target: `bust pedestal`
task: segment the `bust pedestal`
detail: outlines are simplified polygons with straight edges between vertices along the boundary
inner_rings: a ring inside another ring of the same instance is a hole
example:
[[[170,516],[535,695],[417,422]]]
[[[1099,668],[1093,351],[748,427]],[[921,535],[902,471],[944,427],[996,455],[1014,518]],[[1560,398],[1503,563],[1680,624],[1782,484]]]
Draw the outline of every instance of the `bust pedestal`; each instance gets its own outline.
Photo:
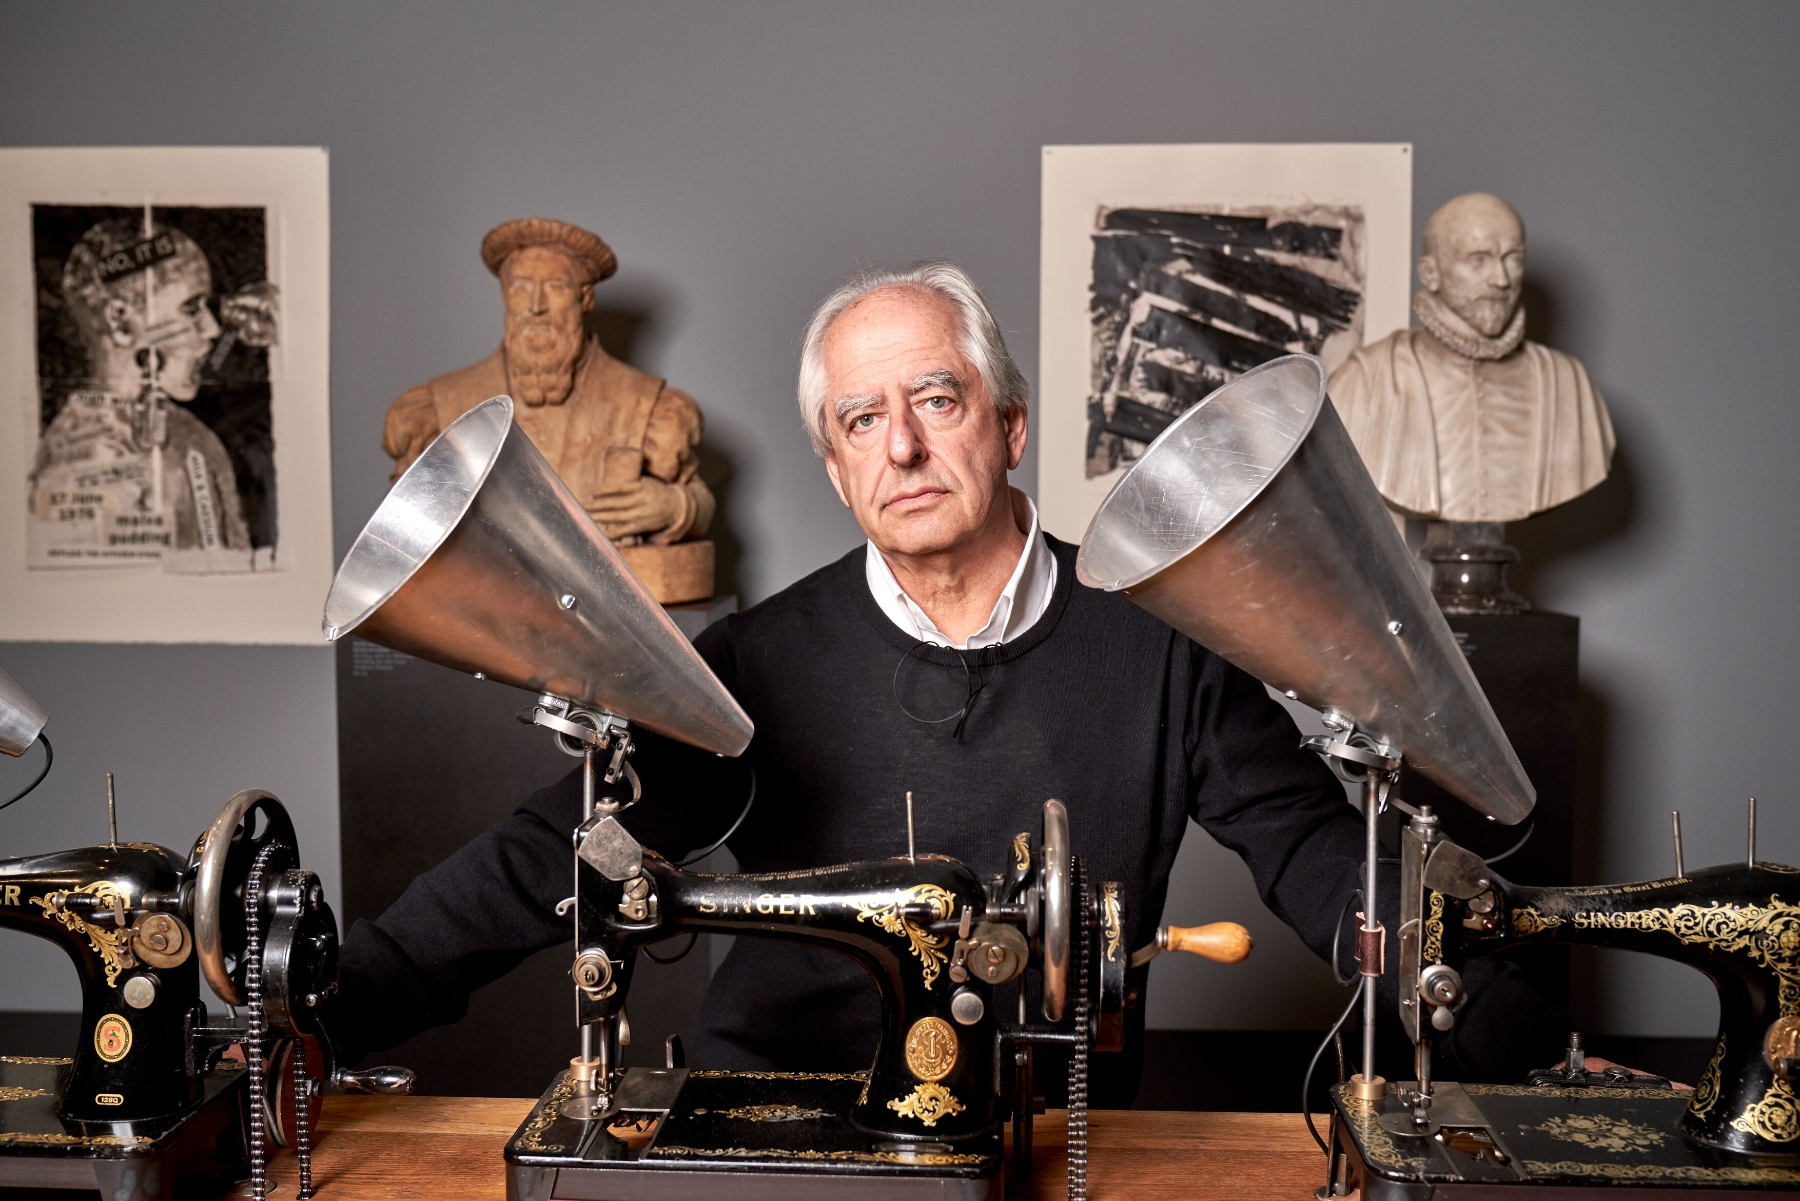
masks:
[[[1446,619],[1538,794],[1531,835],[1522,848],[1493,866],[1506,879],[1531,886],[1572,884],[1572,839],[1575,801],[1579,618],[1542,611],[1505,615],[1446,613]],[[1428,804],[1442,816],[1444,832],[1459,844],[1487,859],[1503,853],[1525,835],[1525,825],[1510,827],[1491,822],[1416,773],[1403,769],[1399,795],[1411,805]],[[1558,1004],[1567,1005],[1568,973],[1566,948],[1524,948],[1514,957],[1542,994]]]
[[[664,545],[652,544],[618,547],[620,555],[645,584],[658,602],[664,605],[685,604],[710,599],[714,592],[715,545],[709,539]]]

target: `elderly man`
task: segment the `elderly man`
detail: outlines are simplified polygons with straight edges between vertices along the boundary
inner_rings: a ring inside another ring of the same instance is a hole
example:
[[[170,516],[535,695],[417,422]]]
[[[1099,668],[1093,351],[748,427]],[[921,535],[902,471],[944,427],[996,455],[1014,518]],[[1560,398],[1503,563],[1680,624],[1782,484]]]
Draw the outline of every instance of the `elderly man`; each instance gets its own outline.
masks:
[[[1524,338],[1525,314],[1521,301],[1526,243],[1523,223],[1509,204],[1490,193],[1468,193],[1434,211],[1425,228],[1413,311],[1424,328],[1401,330],[1354,353],[1330,378],[1330,394],[1383,496],[1398,510],[1451,522],[1512,522],[1568,501],[1606,479],[1615,438],[1604,403],[1577,359]]]
[[[917,845],[995,874],[1013,833],[1035,828],[1045,798],[1062,798],[1093,877],[1123,882],[1137,946],[1153,936],[1178,846],[1190,819],[1246,858],[1264,900],[1327,956],[1361,863],[1361,827],[1333,776],[1298,747],[1296,727],[1259,683],[1119,597],[1076,586],[1073,548],[1039,531],[1033,503],[1006,483],[1027,444],[1026,385],[973,283],[948,263],[863,274],[825,300],[805,335],[798,395],[807,430],[839,495],[867,536],[867,544],[699,637],[698,649],[757,724],[743,761],[715,759],[646,735],[636,758],[647,800],[627,815],[639,839],[668,855],[704,844],[731,821],[753,767],[760,799],[729,844],[745,871],[769,872],[891,856],[905,850],[904,794],[917,796]],[[565,894],[569,831],[578,821],[579,781],[570,776],[414,883],[386,914],[349,934],[339,1021],[353,1050],[389,1045],[423,1026],[457,1019],[471,990],[569,933],[554,907]],[[853,1071],[868,1066],[876,1034],[876,993],[851,959],[799,943],[739,938],[714,978],[702,1011],[698,1056],[705,1067]],[[1554,1057],[1568,1026],[1503,966],[1471,965],[1473,999],[1449,1050],[1464,1077],[1513,1076]],[[1125,1053],[1096,1066],[1096,1104],[1128,1102],[1142,1066],[1142,1008],[1135,1010]],[[1504,1019],[1532,1033],[1514,1042],[1496,1028]]]

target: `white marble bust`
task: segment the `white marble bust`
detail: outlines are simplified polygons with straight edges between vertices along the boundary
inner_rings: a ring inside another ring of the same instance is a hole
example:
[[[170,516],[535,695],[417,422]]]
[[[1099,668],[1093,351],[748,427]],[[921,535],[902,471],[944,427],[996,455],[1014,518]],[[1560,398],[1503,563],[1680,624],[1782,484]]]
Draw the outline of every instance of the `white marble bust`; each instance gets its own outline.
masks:
[[[1607,476],[1616,439],[1604,403],[1577,359],[1523,338],[1525,318],[1521,300],[1526,235],[1519,216],[1504,200],[1486,193],[1468,193],[1446,203],[1427,222],[1413,310],[1423,328],[1405,329],[1355,352],[1330,378],[1329,393],[1383,496],[1399,511],[1450,522],[1512,522],[1563,503],[1598,485]]]

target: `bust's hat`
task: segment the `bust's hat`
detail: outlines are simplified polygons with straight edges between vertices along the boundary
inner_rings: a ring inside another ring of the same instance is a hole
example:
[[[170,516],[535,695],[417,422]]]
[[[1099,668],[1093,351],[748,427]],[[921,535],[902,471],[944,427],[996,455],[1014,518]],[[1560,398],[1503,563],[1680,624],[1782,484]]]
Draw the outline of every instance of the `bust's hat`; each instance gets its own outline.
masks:
[[[550,218],[534,217],[505,222],[486,233],[481,245],[481,259],[490,271],[498,277],[506,257],[519,250],[541,246],[557,250],[569,256],[585,273],[585,283],[592,284],[610,277],[617,270],[617,260],[611,248],[598,236],[582,228]]]

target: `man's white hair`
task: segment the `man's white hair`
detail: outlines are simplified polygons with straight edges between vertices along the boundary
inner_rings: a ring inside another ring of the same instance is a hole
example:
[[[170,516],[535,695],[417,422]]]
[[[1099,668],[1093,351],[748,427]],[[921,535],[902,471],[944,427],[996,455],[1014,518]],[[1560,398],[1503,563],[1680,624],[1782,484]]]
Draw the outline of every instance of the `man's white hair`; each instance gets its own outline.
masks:
[[[877,290],[896,287],[911,288],[944,298],[957,313],[960,329],[959,350],[976,369],[1001,418],[1025,408],[1030,395],[1027,381],[1008,351],[1000,329],[974,281],[960,266],[944,260],[928,260],[900,268],[874,268],[858,273],[827,297],[815,312],[805,331],[798,380],[798,399],[803,421],[816,453],[823,456],[831,446],[826,409],[828,383],[822,359],[823,342],[834,321],[856,303]]]

